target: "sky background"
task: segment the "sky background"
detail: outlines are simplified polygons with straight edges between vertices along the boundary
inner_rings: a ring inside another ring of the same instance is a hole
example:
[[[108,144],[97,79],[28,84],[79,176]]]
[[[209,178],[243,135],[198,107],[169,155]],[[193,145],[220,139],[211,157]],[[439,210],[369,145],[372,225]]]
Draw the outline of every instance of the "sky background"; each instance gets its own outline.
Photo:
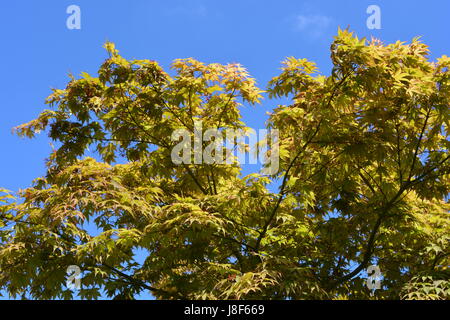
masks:
[[[32,140],[19,138],[11,133],[11,128],[33,119],[45,108],[44,101],[53,88],[64,88],[69,79],[67,74],[72,73],[77,76],[84,71],[94,75],[107,56],[102,46],[108,40],[113,42],[125,58],[150,59],[157,60],[166,70],[174,59],[192,57],[206,63],[239,63],[246,67],[262,89],[266,88],[267,82],[279,73],[280,62],[289,56],[315,61],[322,73],[329,74],[331,69],[329,46],[338,29],[348,27],[360,37],[377,37],[387,44],[399,40],[408,42],[418,35],[430,48],[432,61],[444,54],[450,55],[450,37],[449,32],[450,0],[398,0],[392,1],[370,0],[317,0],[313,1],[291,0],[266,1],[262,0],[189,0],[181,1],[131,0],[127,1],[111,0],[38,0],[1,1],[0,8],[0,20],[2,49],[0,53],[0,99],[1,103],[0,126],[0,138],[2,154],[0,158],[0,187],[15,191],[30,186],[32,180],[45,174],[45,159],[51,151],[49,139],[44,133]],[[256,129],[263,128],[267,112],[274,108],[274,102],[266,99],[261,106],[243,108],[243,117],[248,126]],[[81,10],[81,30],[69,30],[65,24],[69,15],[65,12],[69,5],[78,5]],[[381,30],[369,30],[365,24],[369,14],[365,13],[369,5],[378,5],[381,10]]]

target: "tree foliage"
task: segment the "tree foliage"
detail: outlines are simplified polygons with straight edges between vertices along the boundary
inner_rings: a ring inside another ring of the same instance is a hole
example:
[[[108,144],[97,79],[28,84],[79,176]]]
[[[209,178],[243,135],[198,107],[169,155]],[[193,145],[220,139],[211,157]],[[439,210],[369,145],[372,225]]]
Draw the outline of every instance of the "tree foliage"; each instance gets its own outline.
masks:
[[[171,140],[172,131],[184,128],[194,135],[194,121],[202,121],[204,128],[248,130],[240,115],[240,106],[258,104],[263,93],[243,67],[237,64],[204,64],[191,58],[174,61],[168,74],[154,60],[124,60],[111,42],[105,45],[109,56],[101,66],[96,77],[83,73],[80,79],[72,78],[65,89],[55,89],[46,101],[52,108],[42,112],[37,119],[16,128],[18,135],[31,137],[45,129],[58,146],[49,157],[47,175],[34,181],[33,186],[19,192],[23,201],[15,200],[3,189],[0,194],[0,288],[15,296],[26,296],[39,299],[72,298],[74,293],[66,287],[66,267],[77,264],[83,272],[80,297],[93,300],[102,294],[119,299],[131,299],[146,291],[161,299],[371,299],[370,291],[358,275],[370,265],[377,264],[383,273],[382,289],[376,291],[374,298],[405,299],[448,299],[450,295],[449,254],[450,226],[448,196],[449,192],[450,58],[444,56],[435,62],[429,61],[427,46],[415,38],[410,44],[400,42],[386,45],[377,40],[359,39],[347,30],[340,31],[331,46],[332,71],[328,77],[320,74],[313,62],[292,57],[284,61],[281,73],[270,81],[267,91],[270,98],[285,97],[290,103],[274,107],[266,127],[279,129],[280,171],[275,175],[252,174],[242,178],[239,164],[173,164],[171,151],[177,142]],[[270,192],[268,184],[279,180],[279,192]],[[87,150],[96,150],[100,159],[85,157]]]

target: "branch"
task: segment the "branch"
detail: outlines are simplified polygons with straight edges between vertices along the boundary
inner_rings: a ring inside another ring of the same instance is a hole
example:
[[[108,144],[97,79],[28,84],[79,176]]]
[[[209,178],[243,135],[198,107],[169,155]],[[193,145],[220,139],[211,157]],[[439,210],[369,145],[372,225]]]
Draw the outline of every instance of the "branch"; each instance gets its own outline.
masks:
[[[338,285],[352,278],[357,275],[360,271],[366,267],[370,260],[374,249],[375,239],[375,237],[381,225],[383,216],[381,215],[380,215],[377,220],[369,237],[369,239],[366,250],[364,255],[363,260],[360,264],[356,269],[340,278],[333,283],[332,284],[333,287]]]
[[[402,185],[396,195],[382,208],[380,212],[370,235],[362,261],[355,270],[334,281],[330,286],[334,287],[352,278],[358,274],[361,270],[365,268],[370,261],[373,253],[375,242],[375,238],[381,225],[383,221],[387,216],[389,211],[395,204],[395,203],[405,190],[410,187],[410,183],[405,183],[407,184]]]
[[[302,146],[297,154],[291,162],[288,167],[283,178],[282,184],[280,190],[280,195],[274,208],[269,218],[264,225],[259,237],[258,238],[255,246],[257,254],[260,248],[260,244],[262,240],[266,234],[269,227],[276,215],[276,213],[284,198],[286,185],[289,175],[289,173],[294,164],[306,148],[312,141],[318,133],[323,120],[322,118],[316,127],[314,132],[307,142]],[[352,70],[344,76],[334,87],[332,92],[326,104],[326,108],[330,107],[333,100],[336,95],[338,89],[354,71]]]
[[[409,182],[412,177],[412,175],[414,170],[415,164],[417,160],[418,153],[423,137],[430,115],[431,111],[431,105],[426,115],[426,117],[420,134],[419,139],[416,146],[414,154],[412,163],[408,177],[408,180]]]
[[[208,193],[206,189],[202,186],[192,171],[189,167],[189,166],[184,163],[183,164],[184,168],[188,171],[188,173],[194,181],[196,185],[197,185],[204,195],[207,195]]]
[[[135,286],[143,288],[152,291],[156,293],[160,293],[165,294],[171,296],[171,294],[164,290],[147,285],[145,282],[139,279],[134,278],[131,276],[121,271],[114,267],[110,266],[106,263],[102,263],[102,266],[104,266],[123,278],[127,279],[130,283],[135,285]]]
[[[262,240],[266,234],[269,227],[275,217],[277,211],[281,203],[284,198],[285,192],[285,188],[289,177],[289,173],[295,163],[299,157],[317,134],[320,128],[322,122],[322,118],[316,127],[315,131],[309,140],[305,143],[291,162],[288,167],[283,178],[282,184],[280,190],[280,195],[275,206],[272,211],[269,218],[264,225],[259,237],[258,238],[255,245],[256,251],[257,254],[260,248],[260,244]]]

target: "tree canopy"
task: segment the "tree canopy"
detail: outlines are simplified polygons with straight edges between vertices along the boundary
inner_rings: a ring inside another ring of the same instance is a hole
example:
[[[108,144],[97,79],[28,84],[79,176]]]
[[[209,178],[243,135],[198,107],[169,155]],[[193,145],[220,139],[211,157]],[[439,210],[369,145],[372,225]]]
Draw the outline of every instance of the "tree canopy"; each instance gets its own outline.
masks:
[[[171,72],[165,72],[157,62],[149,60],[128,60],[120,56],[112,43],[105,44],[109,56],[99,68],[97,78],[84,72],[78,80],[73,76],[65,89],[55,89],[46,101],[50,107],[33,120],[14,129],[19,136],[31,137],[44,130],[57,145],[47,160],[47,175],[34,180],[32,187],[21,190],[18,197],[5,190],[0,190],[0,288],[13,296],[24,296],[37,299],[74,298],[74,292],[66,287],[67,267],[76,264],[82,271],[82,286],[78,294],[84,299],[95,299],[103,295],[118,299],[131,299],[145,291],[161,299],[447,299],[450,295],[449,253],[450,227],[448,196],[450,190],[449,139],[450,113],[450,57],[443,56],[435,62],[430,61],[428,47],[418,39],[385,45],[379,40],[360,39],[347,30],[340,30],[331,46],[332,70],[328,76],[321,74],[312,61],[290,57],[283,62],[281,73],[270,81],[264,92],[240,64],[205,64],[192,58],[174,60]],[[175,164],[170,155],[177,142],[170,138],[176,129],[185,129],[194,137],[195,121],[201,121],[204,128],[249,130],[241,118],[240,109],[243,105],[259,105],[265,91],[269,99],[284,97],[288,104],[274,106],[266,127],[279,130],[279,171],[272,174],[255,173],[242,177],[239,163],[226,164],[208,163]],[[373,295],[358,275],[370,265],[378,265],[383,276],[381,289]],[[278,192],[271,192],[268,184],[279,181]],[[99,158],[85,157],[88,150],[97,152]]]

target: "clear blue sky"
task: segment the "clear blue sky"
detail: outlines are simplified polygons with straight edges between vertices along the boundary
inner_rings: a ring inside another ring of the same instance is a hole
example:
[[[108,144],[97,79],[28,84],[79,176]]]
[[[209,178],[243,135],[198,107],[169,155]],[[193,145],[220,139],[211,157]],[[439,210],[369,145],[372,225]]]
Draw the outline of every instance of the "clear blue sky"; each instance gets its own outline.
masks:
[[[15,0],[0,2],[0,24],[2,37],[0,89],[1,110],[0,121],[0,140],[3,152],[0,162],[0,187],[15,190],[29,186],[33,179],[45,173],[44,162],[50,151],[49,139],[44,134],[33,140],[21,139],[11,134],[11,128],[35,118],[45,106],[43,102],[52,87],[63,88],[67,82],[69,72],[78,75],[83,71],[94,74],[106,56],[102,45],[107,40],[111,40],[126,58],[144,58],[156,60],[167,68],[173,59],[193,57],[204,62],[238,62],[245,66],[263,89],[271,78],[279,72],[280,62],[287,56],[310,59],[316,62],[323,73],[328,74],[330,70],[329,46],[339,26],[348,27],[360,37],[375,36],[387,43],[398,40],[409,41],[416,36],[422,36],[423,41],[430,46],[433,59],[445,54],[450,55],[450,37],[449,32],[450,0],[398,0],[392,1],[370,0],[317,0],[313,1],[291,0],[229,0],[225,1],[205,0],[164,1],[148,0],[97,0],[93,1],[81,0]],[[261,107],[244,109],[244,119],[252,128],[263,128],[266,111],[273,109],[273,103],[266,100]],[[67,7],[74,4],[81,8],[81,30],[70,30],[66,27]],[[366,25],[368,5],[378,5],[381,9],[381,30],[369,30]]]

